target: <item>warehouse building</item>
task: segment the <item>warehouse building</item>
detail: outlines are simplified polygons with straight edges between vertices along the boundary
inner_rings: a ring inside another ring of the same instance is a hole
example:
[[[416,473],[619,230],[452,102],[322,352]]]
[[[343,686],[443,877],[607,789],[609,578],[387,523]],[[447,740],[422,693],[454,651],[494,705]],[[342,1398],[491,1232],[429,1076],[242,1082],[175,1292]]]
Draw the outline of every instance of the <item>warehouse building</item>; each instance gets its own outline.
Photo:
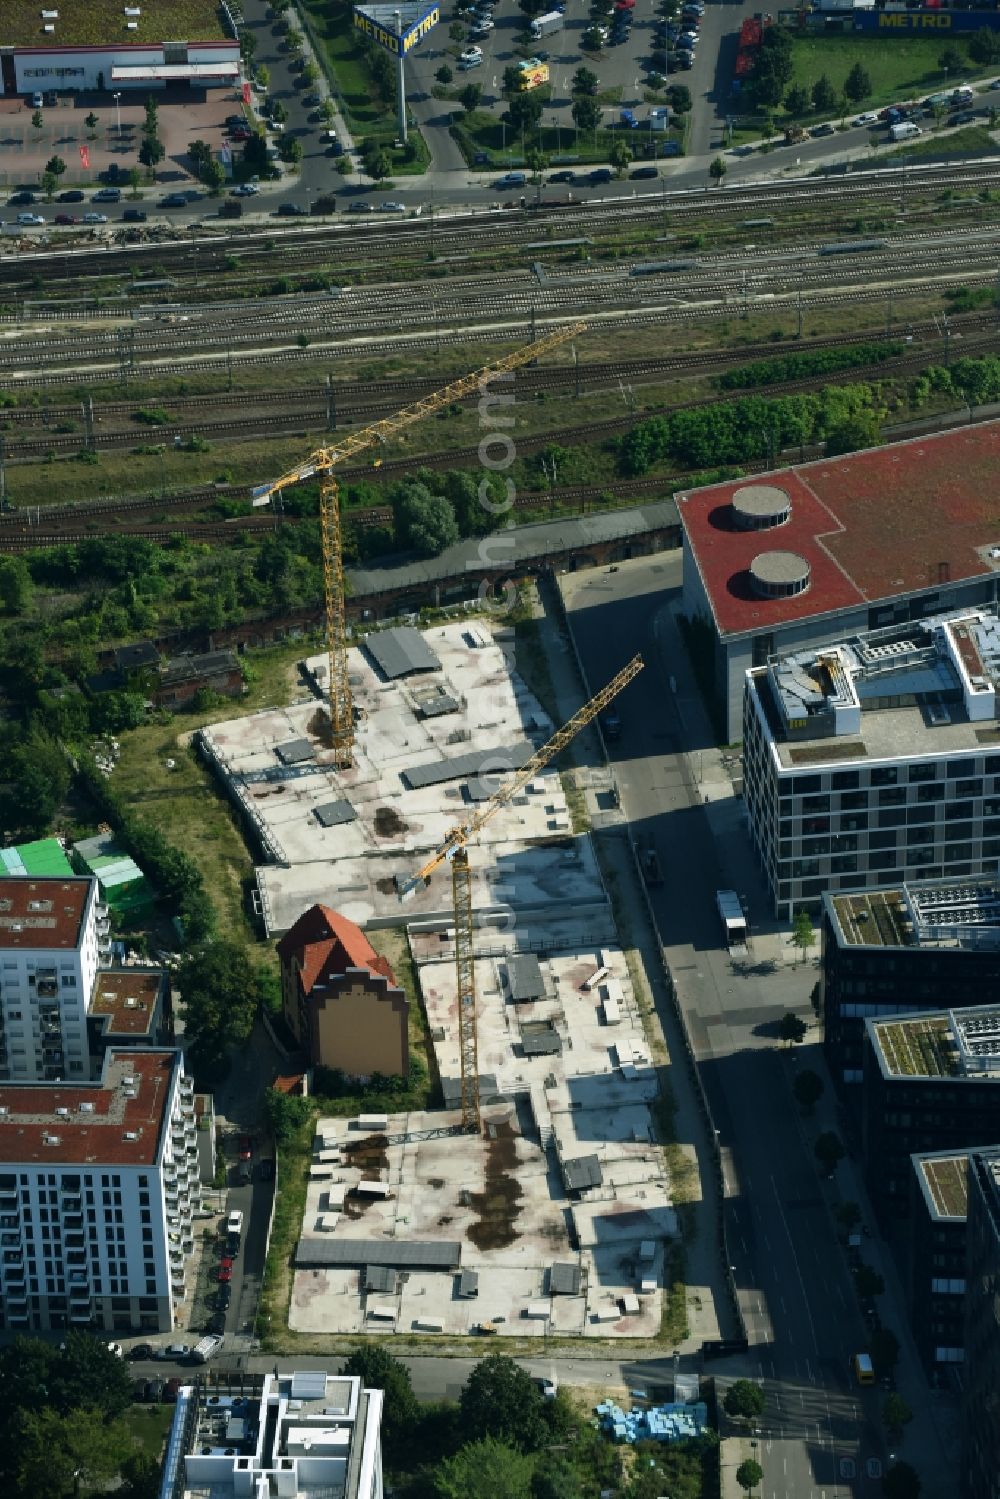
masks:
[[[797,466],[765,475],[750,484],[732,481],[676,495],[683,534],[683,612],[691,624],[697,648],[709,655],[716,698],[723,707],[728,741],[740,738],[744,674],[776,657],[839,642],[851,636],[997,601],[1000,536],[995,500],[995,478],[1000,451],[1000,423],[990,421],[851,455]]]
[[[41,90],[75,91],[140,89],[145,93],[160,88],[234,86],[240,79],[239,45],[228,6],[205,0],[67,0],[5,0],[0,10],[0,80],[3,95],[29,94]]]
[[[974,876],[996,868],[1000,853],[1000,727],[996,702],[1000,677],[1000,625],[995,614],[977,610],[879,630],[833,645],[776,658],[746,673],[744,697],[744,790],[748,823],[777,913],[789,917],[799,907],[817,908],[823,894],[869,882],[887,886],[910,880]]]

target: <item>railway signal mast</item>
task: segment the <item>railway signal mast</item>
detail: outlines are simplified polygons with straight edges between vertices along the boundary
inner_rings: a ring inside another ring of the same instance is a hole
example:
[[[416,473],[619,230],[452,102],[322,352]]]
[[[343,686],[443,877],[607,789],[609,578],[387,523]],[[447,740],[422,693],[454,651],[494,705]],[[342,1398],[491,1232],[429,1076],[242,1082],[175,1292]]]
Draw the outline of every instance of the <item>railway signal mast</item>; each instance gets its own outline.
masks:
[[[602,689],[594,696],[527,761],[468,821],[453,828],[439,849],[410,879],[396,882],[400,899],[405,901],[430,882],[431,875],[446,861],[451,863],[456,962],[460,1057],[462,1125],[468,1133],[479,1133],[481,1127],[472,898],[472,887],[467,845],[495,815],[587,725],[637,676],[645,664],[638,654]]]
[[[351,766],[355,733],[354,708],[348,673],[342,527],[338,486],[333,469],[377,444],[390,441],[420,420],[483,388],[492,375],[517,369],[584,332],[586,324],[579,322],[558,329],[479,370],[465,376],[387,418],[312,452],[303,462],[276,479],[251,490],[254,507],[267,504],[285,489],[318,476],[320,483],[319,502],[328,665],[328,693],[331,742],[339,768]]]

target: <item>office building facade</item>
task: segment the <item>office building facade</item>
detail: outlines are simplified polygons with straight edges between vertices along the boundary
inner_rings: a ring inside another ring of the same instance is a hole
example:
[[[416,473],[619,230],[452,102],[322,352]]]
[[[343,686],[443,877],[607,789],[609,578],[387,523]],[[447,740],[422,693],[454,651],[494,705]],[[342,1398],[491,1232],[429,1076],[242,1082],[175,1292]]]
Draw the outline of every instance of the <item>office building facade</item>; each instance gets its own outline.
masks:
[[[967,1234],[967,1151],[918,1153],[911,1157],[909,1231],[907,1237],[906,1289],[911,1331],[927,1374],[935,1384],[943,1384],[950,1368],[964,1361]]]
[[[1000,739],[996,687],[1000,680],[1000,621],[981,611],[873,633],[826,649],[774,660],[747,673],[744,708],[744,796],[749,827],[777,914],[788,919],[800,908],[817,909],[824,893],[867,884],[891,886],[903,881],[945,879],[996,870],[1000,856]]]
[[[968,1171],[965,1354],[962,1411],[962,1490],[966,1499],[996,1499],[1000,1488],[1000,1146],[971,1153]]]
[[[953,1010],[1000,1000],[1000,879],[985,875],[974,880],[915,882],[885,889],[873,886],[823,897],[821,926],[820,999],[826,1060],[837,1086],[861,1083],[865,1019],[940,1009],[945,1002]]]

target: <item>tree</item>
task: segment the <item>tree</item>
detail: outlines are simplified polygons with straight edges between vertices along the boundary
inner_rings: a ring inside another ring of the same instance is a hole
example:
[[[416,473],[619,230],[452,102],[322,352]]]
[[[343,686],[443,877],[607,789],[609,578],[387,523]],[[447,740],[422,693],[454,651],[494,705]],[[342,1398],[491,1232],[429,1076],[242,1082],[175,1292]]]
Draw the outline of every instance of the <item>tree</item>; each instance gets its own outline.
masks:
[[[674,84],[669,87],[667,94],[668,103],[675,113],[682,114],[690,111],[692,107],[692,97],[689,88],[685,85]]]
[[[310,61],[305,64],[302,70],[301,76],[305,87],[310,88],[314,87],[319,80],[320,76],[320,70],[314,62]]]
[[[418,1416],[418,1405],[413,1389],[409,1370],[384,1348],[375,1344],[366,1344],[352,1353],[344,1366],[343,1372],[348,1375],[360,1377],[365,1386],[384,1391],[382,1431],[384,1441],[391,1450],[400,1453],[413,1430]]]
[[[301,52],[303,45],[303,39],[301,33],[291,27],[287,32],[285,38],[285,46],[288,53],[297,54]]]
[[[837,96],[828,76],[824,74],[813,84],[811,92],[814,108],[820,113],[830,113],[835,109]]]
[[[201,173],[201,179],[208,188],[210,196],[218,196],[227,179],[225,169],[220,161],[213,158],[206,164]]]
[[[709,173],[715,182],[717,186],[721,187],[727,171],[727,165],[725,159],[721,156],[717,156],[711,162],[709,168]]]
[[[133,1394],[131,1376],[123,1360],[109,1350],[105,1342],[87,1332],[71,1330],[65,1336],[49,1370],[47,1402],[63,1417],[80,1406],[94,1407],[103,1418],[111,1420],[123,1414],[132,1402]]]
[[[780,103],[793,75],[793,65],[791,55],[791,39],[783,28],[772,26],[765,30],[757,56],[753,77],[753,91],[758,104],[762,106],[775,106]]]
[[[392,162],[389,153],[383,149],[377,149],[366,153],[363,160],[364,171],[374,180],[381,181],[388,177],[392,169]]]
[[[540,1392],[527,1372],[511,1359],[501,1354],[491,1354],[475,1366],[461,1394],[459,1403],[462,1432],[475,1442],[491,1438],[514,1447],[520,1452],[534,1452],[544,1444],[548,1430]]]
[[[250,173],[261,177],[272,178],[278,174],[276,169],[268,157],[266,139],[263,133],[258,131],[253,133],[244,146],[243,153],[243,163]]]
[[[218,939],[193,950],[186,955],[178,971],[178,985],[184,1013],[185,1029],[197,1065],[210,1067],[220,1063],[229,1045],[240,1046],[249,1040],[261,1002],[261,993],[257,974],[243,947],[227,939]]]
[[[503,74],[503,93],[510,98],[520,92],[520,80],[521,76],[520,69],[512,64],[505,67]]]
[[[162,1476],[159,1462],[147,1454],[139,1452],[126,1458],[121,1469],[122,1484],[115,1492],[118,1499],[158,1499],[162,1482]]]
[[[595,98],[587,96],[579,96],[572,101],[571,112],[572,118],[577,128],[586,131],[596,131],[601,117],[601,109]]]
[[[898,1393],[892,1392],[887,1397],[883,1406],[883,1422],[891,1437],[897,1440],[901,1438],[906,1427],[913,1420],[913,1413],[911,1409]]]
[[[460,90],[458,98],[466,112],[470,113],[477,109],[481,101],[482,95],[482,87],[477,83],[470,82]]]
[[[36,109],[33,113],[31,118],[31,122],[34,129],[39,130],[43,129],[43,115],[41,110]]]
[[[806,1069],[796,1075],[793,1085],[793,1094],[804,1114],[811,1115],[817,1102],[824,1092],[824,1084],[821,1078],[815,1071]]]
[[[98,121],[98,117],[92,110],[85,118],[85,123],[90,138],[93,139]]]
[[[780,1039],[791,1044],[801,1043],[807,1032],[807,1024],[799,1017],[792,1012],[788,1012],[780,1020],[778,1030]]]
[[[831,426],[827,431],[825,437],[825,452],[831,456],[858,451],[877,446],[880,439],[880,429],[878,413],[872,409],[865,412],[859,411],[845,417]]]
[[[583,95],[587,96],[596,95],[599,85],[598,76],[592,70],[585,67],[578,67],[574,73],[571,84],[571,91],[573,95]]]
[[[792,940],[794,945],[801,950],[804,959],[808,950],[813,944],[815,940],[815,931],[809,913],[804,910],[799,910],[794,917],[792,931]]]
[[[312,1119],[312,1109],[308,1097],[288,1094],[276,1089],[268,1089],[265,1095],[265,1106],[272,1134],[279,1147],[294,1142],[304,1127]]]
[[[541,175],[548,165],[548,157],[538,146],[528,148],[526,155],[526,163],[532,176],[532,181],[540,183]]]
[[[859,61],[850,70],[844,82],[843,88],[846,96],[854,104],[859,104],[872,94],[872,83],[870,75]]]
[[[906,1462],[899,1462],[890,1467],[885,1473],[882,1479],[882,1491],[885,1499],[919,1499],[922,1487],[920,1478],[914,1468]]]
[[[435,73],[435,78],[441,85],[446,86],[450,84],[453,80],[453,72],[450,66],[444,64],[437,69]]]
[[[42,172],[41,181],[41,187],[46,199],[51,199],[59,180],[50,172],[46,170]]]
[[[557,1453],[548,1452],[542,1454],[536,1463],[531,1482],[531,1499],[581,1499],[582,1490],[579,1476],[576,1470],[567,1460]]]
[[[457,1453],[440,1464],[433,1475],[433,1487],[438,1499],[531,1499],[531,1459],[510,1445],[488,1437],[462,1447]]]
[[[945,76],[963,72],[965,65],[965,59],[961,51],[955,46],[947,46],[942,51],[939,57],[939,68]]]
[[[835,1216],[842,1229],[849,1234],[858,1226],[862,1219],[862,1212],[858,1203],[851,1200],[846,1200],[837,1205],[835,1212]]]
[[[811,97],[807,89],[801,85],[796,85],[789,89],[784,98],[784,106],[789,115],[794,119],[801,119],[811,108]]]
[[[737,1484],[748,1494],[761,1483],[763,1476],[763,1470],[759,1463],[752,1459],[746,1459],[738,1467],[735,1475]]]
[[[62,176],[66,170],[66,164],[64,160],[57,155],[49,159],[44,168],[45,172],[50,173],[57,178]]]
[[[86,1407],[77,1409],[64,1418],[51,1408],[44,1407],[37,1411],[20,1410],[17,1433],[17,1474],[22,1493],[34,1499],[62,1499],[72,1489],[79,1494],[80,1482],[103,1488],[108,1480],[118,1474],[125,1459],[133,1450],[132,1434],[122,1420],[105,1423],[99,1411]]]
[[[249,67],[252,63],[257,47],[257,36],[250,28],[242,28],[239,35],[241,55]]]
[[[854,1272],[855,1283],[858,1295],[865,1300],[884,1293],[885,1285],[883,1277],[869,1265],[860,1264]]]
[[[845,1156],[845,1150],[837,1134],[833,1132],[824,1132],[819,1135],[815,1141],[814,1150],[816,1157],[828,1176],[832,1176],[839,1162]]]
[[[524,14],[530,18],[540,13],[545,7],[546,0],[518,0],[519,7]]]
[[[281,137],[279,143],[279,157],[287,164],[296,166],[301,162],[304,152],[301,142],[293,135],[285,133]]]
[[[131,167],[128,173],[128,177],[130,189],[130,195],[134,198],[139,197],[139,189],[141,181],[141,174],[138,167]]]
[[[507,118],[512,128],[517,131],[532,132],[537,128],[543,112],[543,100],[534,92],[522,92],[510,99],[507,111]]]
[[[761,1386],[752,1380],[738,1378],[727,1390],[723,1402],[726,1413],[732,1418],[749,1420],[757,1418],[762,1414],[765,1406],[765,1393]]]
[[[256,66],[255,73],[256,83],[259,91],[266,92],[270,84],[270,72],[267,64],[261,63]]]
[[[617,136],[613,141],[609,153],[609,162],[619,177],[631,161],[633,154],[631,148],[623,138]]]
[[[604,33],[598,26],[594,25],[587,28],[584,32],[581,41],[582,49],[590,51],[600,51],[604,45]]]
[[[997,63],[1000,59],[1000,35],[989,29],[984,28],[974,33],[970,38],[968,45],[970,56],[977,64],[989,66]]]
[[[890,1328],[880,1327],[874,1330],[869,1341],[869,1350],[874,1370],[879,1377],[891,1375],[898,1361],[900,1350],[899,1340]]]
[[[407,480],[393,487],[390,492],[393,509],[395,533],[401,545],[423,556],[435,556],[459,539],[459,530],[452,507],[442,495],[435,495],[426,485],[415,480]]]
[[[203,167],[213,160],[213,155],[211,145],[200,138],[188,144],[188,155],[194,165],[199,176]]]
[[[139,162],[151,172],[165,155],[165,149],[159,138],[154,135],[144,135],[139,147],[138,156]]]
[[[148,94],[144,104],[144,120],[143,129],[146,133],[155,134],[157,130],[158,114],[158,102],[154,95]]]

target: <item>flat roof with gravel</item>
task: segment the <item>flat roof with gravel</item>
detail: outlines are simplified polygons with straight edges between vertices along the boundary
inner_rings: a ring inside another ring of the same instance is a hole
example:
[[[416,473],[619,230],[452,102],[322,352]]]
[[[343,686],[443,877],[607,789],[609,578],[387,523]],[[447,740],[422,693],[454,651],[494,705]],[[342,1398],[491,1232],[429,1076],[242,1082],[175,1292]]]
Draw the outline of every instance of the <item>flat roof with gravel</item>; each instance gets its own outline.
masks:
[[[34,47],[56,50],[78,46],[122,46],[153,43],[211,41],[230,38],[222,23],[219,6],[212,0],[157,0],[154,5],[141,5],[140,28],[137,32],[125,32],[123,6],[119,0],[60,0],[51,7],[59,12],[53,35],[43,31],[42,4],[37,0],[4,0],[0,12],[0,46]]]
[[[929,1154],[914,1157],[915,1168],[922,1179],[925,1195],[936,1217],[962,1219],[967,1215],[967,1182],[968,1152],[963,1152],[950,1155]]]

